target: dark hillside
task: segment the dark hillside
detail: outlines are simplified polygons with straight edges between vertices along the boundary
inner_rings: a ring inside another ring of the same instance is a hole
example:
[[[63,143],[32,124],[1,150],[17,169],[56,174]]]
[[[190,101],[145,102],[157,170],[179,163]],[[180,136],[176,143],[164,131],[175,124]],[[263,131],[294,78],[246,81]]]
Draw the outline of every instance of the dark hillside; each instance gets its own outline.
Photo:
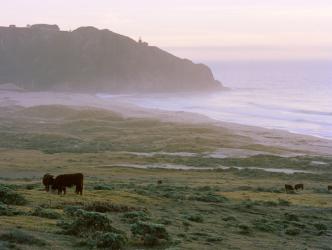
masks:
[[[188,60],[176,57],[156,47],[152,47],[143,42],[137,42],[129,38],[107,30],[99,30],[93,27],[82,27],[70,32],[62,31],[55,25],[40,24],[24,28],[12,27],[0,27],[0,84],[11,83],[29,90],[59,90],[93,92],[104,91],[127,92],[164,92],[187,91],[207,91],[221,89],[221,84],[215,80],[211,71],[207,66],[200,64],[195,64]]]

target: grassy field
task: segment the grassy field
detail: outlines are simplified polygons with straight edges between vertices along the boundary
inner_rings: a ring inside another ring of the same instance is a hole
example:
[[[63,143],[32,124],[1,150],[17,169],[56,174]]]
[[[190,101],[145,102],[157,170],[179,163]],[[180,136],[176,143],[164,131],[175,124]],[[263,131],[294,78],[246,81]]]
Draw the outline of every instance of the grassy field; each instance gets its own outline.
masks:
[[[111,112],[92,110],[79,110],[58,106],[46,107],[1,109],[0,117],[0,249],[120,249],[325,249],[331,249],[332,223],[332,193],[327,192],[327,186],[332,184],[332,158],[313,156],[284,157],[269,155],[283,149],[266,147],[262,145],[253,145],[250,139],[213,126],[164,123],[145,119],[125,119]],[[63,196],[45,192],[41,184],[41,176],[47,172],[54,174],[81,172],[86,176],[83,196],[74,195],[74,188],[69,189],[67,195]],[[213,158],[208,155],[220,148],[257,148],[267,154],[243,158]],[[168,164],[197,167],[210,167],[227,166],[231,169],[203,170],[141,169],[129,168],[124,166],[157,166]],[[252,169],[239,170],[233,167],[288,168],[309,171],[313,173],[284,174]],[[285,184],[304,183],[305,190],[286,195],[283,188]],[[191,152],[183,155],[165,153]]]

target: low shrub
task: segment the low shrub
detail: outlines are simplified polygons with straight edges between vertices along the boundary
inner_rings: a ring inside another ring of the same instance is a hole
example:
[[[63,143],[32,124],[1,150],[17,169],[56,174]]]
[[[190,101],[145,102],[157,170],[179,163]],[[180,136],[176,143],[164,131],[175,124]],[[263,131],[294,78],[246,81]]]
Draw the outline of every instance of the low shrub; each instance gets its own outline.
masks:
[[[298,228],[294,227],[290,227],[285,230],[285,234],[293,236],[297,236],[296,235],[300,234],[301,230]]]
[[[84,245],[88,245],[91,249],[98,248],[105,248],[113,250],[118,250],[123,249],[127,242],[128,241],[125,233],[120,230],[116,229],[111,225],[111,221],[105,214],[97,212],[93,212],[84,210],[77,206],[67,206],[65,209],[65,213],[70,216],[69,220],[62,220],[57,224],[63,229],[63,233],[80,237],[85,237],[85,240],[80,244]]]
[[[253,191],[254,189],[254,187],[248,186],[240,186],[236,188],[236,190],[241,191]],[[229,189],[232,190],[233,192],[233,189]]]
[[[68,205],[70,206],[65,206],[64,208],[64,212],[68,215],[73,216],[76,212],[77,210],[82,209],[82,206],[76,206]]]
[[[198,187],[194,189],[201,192],[210,192],[214,191],[216,192],[220,191],[220,188],[215,186],[200,186],[202,187]]]
[[[3,188],[8,188],[12,190],[17,190],[19,187],[19,185],[13,184],[8,184],[0,183],[0,189]]]
[[[279,204],[279,203],[275,201],[260,201],[259,203],[264,206],[270,206],[271,207],[280,205]]]
[[[282,206],[290,206],[291,204],[292,203],[286,200],[282,199],[279,198],[278,201],[279,205]]]
[[[227,216],[229,217],[224,217],[223,220],[226,221],[236,221],[237,219],[233,216]]]
[[[27,184],[26,186],[25,184],[25,189],[30,190],[32,190],[39,187],[41,185],[39,184]]]
[[[22,231],[17,230],[13,230],[13,231],[6,233],[0,235],[0,240],[1,240],[13,243],[29,245],[32,245],[43,246],[47,244],[42,240],[37,238],[32,235],[29,234]]]
[[[243,201],[239,204],[239,208],[249,209],[252,208],[257,205],[260,205],[258,201],[255,201],[248,199]]]
[[[317,230],[322,231],[326,231],[328,229],[326,225],[321,223],[315,223],[314,226]]]
[[[5,204],[1,202],[0,203],[0,216],[13,216],[17,215],[22,214],[21,212],[16,210],[17,209],[12,208]]]
[[[268,220],[264,219],[259,219],[253,222],[254,228],[260,231],[265,232],[275,232],[276,230],[276,228],[272,222],[271,224]]]
[[[143,211],[133,211],[131,212],[127,212],[123,214],[123,220],[130,223],[134,223],[140,221],[146,221],[150,219],[149,215]]]
[[[93,189],[96,190],[113,190],[114,188],[114,187],[108,184],[98,184],[94,186]]]
[[[160,224],[167,225],[171,225],[172,224],[172,220],[171,220],[167,218],[161,218],[157,220],[157,223]]]
[[[138,238],[143,241],[144,245],[151,246],[153,246],[159,244],[161,240],[167,240],[169,239],[169,235],[164,225],[147,222],[144,222],[141,221],[137,222],[131,226],[131,231],[134,237]]]
[[[209,192],[209,193],[204,194],[200,194],[191,196],[188,197],[189,200],[193,200],[205,202],[209,202],[222,203],[227,201],[228,199],[226,197]]]
[[[184,200],[186,199],[186,195],[191,189],[187,186],[178,186],[160,185],[150,184],[146,186],[139,186],[134,188],[134,191],[139,194],[149,196],[154,196],[167,198],[177,200]]]
[[[128,240],[127,239],[123,234],[111,233],[100,233],[102,234],[98,234],[97,237],[95,237],[96,244],[95,245],[99,248],[105,248],[111,250],[119,250],[124,248]]]
[[[3,250],[21,250],[21,248],[14,243],[4,241],[0,241],[0,249]]]
[[[34,211],[30,214],[33,216],[36,216],[44,218],[53,219],[59,219],[61,216],[61,214],[52,210],[48,209],[45,209],[41,207],[36,207]]]
[[[213,243],[223,241],[223,238],[221,236],[215,235],[209,235],[206,239],[207,242],[209,242]]]
[[[190,221],[183,221],[182,223],[185,228],[187,229],[192,225],[188,222]]]
[[[172,246],[166,249],[164,250],[181,250],[181,248]]]
[[[112,212],[123,212],[138,211],[143,210],[142,208],[134,207],[129,206],[125,205],[114,204],[109,202],[94,202],[83,206],[82,210],[83,209],[87,211],[92,211],[101,213]]]
[[[295,227],[302,229],[306,228],[306,224],[301,223],[296,221],[292,221],[290,224]]]
[[[289,221],[299,221],[299,219],[297,215],[295,214],[289,213],[285,213],[284,215],[286,220]]]
[[[249,226],[245,224],[240,224],[238,225],[239,231],[239,233],[242,234],[249,235],[251,232],[251,230]]]
[[[258,192],[264,192],[279,193],[284,193],[284,188],[268,187],[256,187],[258,188],[253,188],[253,191]]]
[[[27,201],[23,196],[12,189],[4,185],[0,185],[0,202],[10,205],[24,205],[28,202]]]
[[[111,226],[111,220],[105,215],[101,213],[95,212],[90,212],[80,209],[78,209],[72,214],[73,216],[71,220],[62,220],[57,224],[63,229],[65,234],[73,235],[78,236],[82,236],[82,237],[91,235],[98,231],[105,232],[114,232],[116,233],[121,232]]]
[[[185,215],[184,218],[190,221],[196,222],[198,223],[202,223],[204,221],[202,216],[200,214],[197,214],[193,215]]]
[[[313,191],[315,193],[328,194],[331,192],[326,188],[314,188]]]

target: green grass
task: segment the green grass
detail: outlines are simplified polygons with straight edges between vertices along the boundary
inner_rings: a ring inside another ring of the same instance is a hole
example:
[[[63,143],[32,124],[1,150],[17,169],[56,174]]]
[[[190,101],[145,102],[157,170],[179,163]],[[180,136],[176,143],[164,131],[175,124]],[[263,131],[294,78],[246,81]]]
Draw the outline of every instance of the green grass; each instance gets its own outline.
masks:
[[[19,187],[15,190],[27,199],[28,203],[14,208],[27,214],[25,215],[0,216],[0,226],[7,232],[18,227],[55,246],[60,246],[64,249],[74,249],[79,246],[88,249],[93,244],[98,244],[88,237],[86,242],[82,242],[81,236],[62,234],[58,235],[62,228],[59,224],[60,220],[71,224],[70,229],[74,230],[78,224],[67,215],[73,206],[73,219],[78,208],[89,213],[100,213],[110,219],[109,226],[124,233],[127,239],[125,249],[144,248],[144,244],[161,244],[166,247],[177,247],[181,249],[218,249],[222,248],[257,249],[264,247],[270,249],[278,245],[279,241],[291,236],[289,248],[300,248],[305,246],[304,241],[308,248],[320,249],[328,245],[329,235],[332,231],[332,217],[329,211],[332,204],[332,198],[330,194],[318,193],[310,189],[294,195],[276,192],[257,192],[253,187],[262,186],[272,186],[279,187],[285,180],[279,177],[249,179],[239,177],[230,171],[185,171],[163,170],[143,170],[120,168],[113,168],[106,174],[86,175],[86,186],[83,197],[75,195],[73,189],[69,189],[67,196],[60,196],[42,191],[39,187],[28,191],[22,183],[28,184],[33,181],[6,181]],[[169,239],[165,241],[139,237],[133,237],[131,232],[132,224],[145,221],[154,224],[163,224],[169,235]],[[104,184],[112,184],[112,190],[95,190],[94,187],[99,181],[92,177],[102,177]],[[42,213],[31,213],[37,205],[57,217],[47,216]],[[221,198],[222,202],[214,198],[210,200],[192,199],[191,196],[203,197],[211,195]],[[51,236],[45,237],[44,232],[51,234],[58,234],[57,242],[52,242]],[[162,185],[155,184],[161,175],[165,180]],[[33,216],[40,216],[39,223],[34,223]],[[249,185],[253,189],[243,190],[244,184]],[[84,232],[84,227],[79,223],[79,232]],[[89,173],[88,167],[80,169],[84,172]],[[320,184],[312,180],[309,185],[316,185]],[[108,236],[113,240],[114,236]],[[88,220],[86,225],[91,224]],[[70,236],[72,240],[67,241]]]

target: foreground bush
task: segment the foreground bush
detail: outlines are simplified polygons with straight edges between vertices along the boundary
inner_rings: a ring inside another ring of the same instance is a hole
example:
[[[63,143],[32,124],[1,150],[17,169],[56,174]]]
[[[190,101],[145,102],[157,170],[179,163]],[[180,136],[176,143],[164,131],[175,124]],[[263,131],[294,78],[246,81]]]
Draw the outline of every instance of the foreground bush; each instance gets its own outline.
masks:
[[[81,209],[77,209],[73,214],[73,218],[68,221],[61,221],[57,224],[62,228],[63,228],[65,233],[70,235],[83,236],[90,235],[94,233],[99,231],[104,232],[120,232],[111,226],[111,220],[105,215],[101,213],[95,212],[89,212]]]
[[[132,225],[131,230],[132,233],[134,237],[138,238],[144,242],[144,245],[151,246],[153,246],[159,244],[161,240],[167,240],[169,239],[169,235],[164,225],[147,222],[144,222],[140,221]]]
[[[35,237],[34,236],[19,230],[16,230],[0,235],[0,240],[6,241],[12,243],[24,244],[28,245],[32,245],[43,246],[47,244],[43,241]]]
[[[27,203],[27,200],[20,194],[16,192],[12,189],[4,185],[0,185],[0,202],[10,205],[23,205]]]
[[[80,241],[78,244],[79,247],[86,247],[89,249],[94,249],[99,248],[104,249],[115,250],[119,250],[124,249],[128,241],[128,240],[125,235],[111,232],[98,232],[93,235],[93,237],[89,237],[84,240]]]
[[[97,212],[90,212],[79,208],[74,206],[70,206],[65,209],[67,215],[72,217],[67,221],[62,220],[58,224],[64,231],[65,235],[66,234],[87,238],[85,239],[84,244],[92,248],[96,247],[101,248],[105,248],[113,250],[117,250],[121,249],[125,246],[127,242],[127,238],[124,232],[116,229],[111,225],[111,220],[104,214]]]
[[[286,220],[289,221],[299,221],[299,217],[295,214],[291,213],[285,213],[284,215]]]
[[[32,216],[36,216],[44,218],[53,219],[59,219],[61,216],[62,215],[58,213],[49,209],[45,209],[40,207],[37,207],[31,214]]]
[[[198,214],[193,214],[195,215],[185,215],[184,218],[190,221],[196,222],[198,223],[202,223],[204,221],[202,215]]]
[[[291,227],[289,229],[288,227],[285,231],[285,234],[293,236],[295,236],[299,234],[301,233],[299,232],[301,232],[299,228]]]
[[[106,248],[110,250],[116,250],[123,249],[127,242],[127,238],[124,235],[115,233],[102,233],[97,236],[95,242],[96,240],[96,244],[95,245],[99,248]]]
[[[16,210],[17,209],[12,208],[5,204],[1,202],[0,203],[0,216],[13,216],[22,214],[24,213]]]
[[[247,235],[251,234],[251,230],[249,226],[245,224],[240,224],[238,225],[239,231],[239,233],[242,234]]]
[[[140,221],[146,221],[150,219],[149,215],[143,211],[131,211],[133,212],[128,212],[123,214],[123,220],[129,223],[134,223]]]
[[[272,222],[271,222],[264,218],[260,219],[255,220],[253,224],[255,229],[256,229],[263,232],[268,232],[273,233],[278,230],[278,225],[276,225]]]

